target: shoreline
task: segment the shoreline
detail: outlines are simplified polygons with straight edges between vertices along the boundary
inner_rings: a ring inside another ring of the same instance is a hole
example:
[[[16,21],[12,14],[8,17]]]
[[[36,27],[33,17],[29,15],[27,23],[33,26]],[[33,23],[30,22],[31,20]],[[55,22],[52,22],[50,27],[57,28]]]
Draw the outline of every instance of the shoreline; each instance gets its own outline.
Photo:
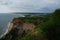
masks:
[[[8,28],[10,24],[10,23],[9,21],[8,26],[6,29],[5,33],[0,36],[0,39],[6,35],[9,31],[8,32]]]
[[[10,29],[9,31],[9,27],[11,23],[11,22],[13,19],[8,23],[5,33],[0,36],[0,39],[6,35],[8,32],[9,34]]]

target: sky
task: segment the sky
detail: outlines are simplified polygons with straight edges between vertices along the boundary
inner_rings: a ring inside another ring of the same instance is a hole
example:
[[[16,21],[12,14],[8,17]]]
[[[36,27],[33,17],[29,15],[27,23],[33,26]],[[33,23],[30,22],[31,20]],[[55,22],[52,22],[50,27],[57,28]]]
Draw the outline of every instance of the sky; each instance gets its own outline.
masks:
[[[0,13],[6,13],[19,12],[32,12],[37,13],[35,12],[42,13],[48,13],[53,12],[57,9],[60,8],[60,0],[0,0]]]

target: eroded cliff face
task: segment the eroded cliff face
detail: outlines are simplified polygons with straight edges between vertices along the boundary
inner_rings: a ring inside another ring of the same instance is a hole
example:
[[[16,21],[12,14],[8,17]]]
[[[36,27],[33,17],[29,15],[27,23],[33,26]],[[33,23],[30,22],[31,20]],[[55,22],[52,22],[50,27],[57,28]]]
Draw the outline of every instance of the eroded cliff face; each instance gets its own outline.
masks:
[[[29,22],[25,22],[24,24],[23,22],[23,31],[24,29],[26,33],[33,31],[34,31],[35,27],[36,27],[33,23]]]
[[[10,24],[9,28],[10,32],[12,30],[14,30],[15,33],[16,31],[18,35],[23,35],[24,33],[27,34],[25,33],[32,32],[35,28],[36,26],[31,22],[24,22],[18,18],[14,18]]]
[[[1,39],[4,40],[18,40],[15,38],[22,37],[30,32],[33,32],[36,26],[31,22],[24,22],[18,18],[14,18],[11,22],[8,28],[8,32],[9,31],[6,36]]]

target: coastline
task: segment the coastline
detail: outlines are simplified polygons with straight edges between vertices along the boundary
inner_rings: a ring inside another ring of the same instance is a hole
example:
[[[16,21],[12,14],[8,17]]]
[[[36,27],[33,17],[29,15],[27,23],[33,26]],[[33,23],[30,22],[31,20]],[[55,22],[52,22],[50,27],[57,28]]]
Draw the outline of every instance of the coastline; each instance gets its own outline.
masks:
[[[9,25],[10,27],[11,22],[13,19],[7,24],[7,27],[5,33],[0,36],[0,39],[6,35],[8,32],[9,34],[10,29],[9,31]]]
[[[5,33],[0,36],[0,39],[4,36],[9,32],[8,29],[8,28],[10,24],[10,23],[9,21],[8,26],[6,29]]]
[[[14,18],[23,17],[25,16],[21,14],[20,15],[12,14],[1,14],[0,17],[1,17],[1,21],[0,22],[3,24],[1,25],[5,24],[7,21],[7,24],[5,26],[7,27],[1,26],[4,28],[5,28],[3,33],[3,31],[2,30],[4,29],[0,30],[2,31],[2,33],[0,36],[0,39],[6,35],[9,31],[9,26],[11,22]],[[5,23],[3,23],[3,21],[4,19],[5,21],[4,20]]]

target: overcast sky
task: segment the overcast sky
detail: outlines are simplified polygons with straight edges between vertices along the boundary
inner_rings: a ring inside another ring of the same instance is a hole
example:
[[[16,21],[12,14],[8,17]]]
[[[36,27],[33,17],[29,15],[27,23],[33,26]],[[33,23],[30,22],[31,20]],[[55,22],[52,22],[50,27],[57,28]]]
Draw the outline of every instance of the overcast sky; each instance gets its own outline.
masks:
[[[52,12],[57,9],[60,8],[60,0],[0,0],[0,13],[4,13],[17,12],[38,12],[47,13]]]

